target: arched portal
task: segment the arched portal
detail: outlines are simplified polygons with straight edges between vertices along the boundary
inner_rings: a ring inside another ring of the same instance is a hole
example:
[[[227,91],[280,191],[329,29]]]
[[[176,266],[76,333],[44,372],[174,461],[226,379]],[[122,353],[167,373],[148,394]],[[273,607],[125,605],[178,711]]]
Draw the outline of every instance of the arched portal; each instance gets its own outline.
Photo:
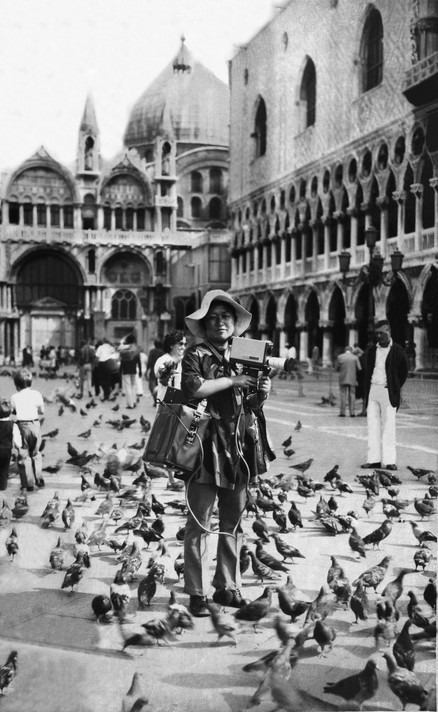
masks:
[[[308,331],[308,353],[307,355],[309,358],[314,347],[317,346],[321,355],[322,351],[322,329],[319,325],[320,312],[318,300],[316,292],[312,291],[308,298],[305,309],[305,319],[307,323]]]
[[[260,331],[259,327],[260,321],[260,312],[258,303],[256,299],[252,299],[251,303],[250,303],[248,311],[250,312],[252,317],[249,329],[250,334],[252,338],[260,338]]]
[[[422,319],[426,333],[426,356],[433,350],[438,350],[438,270],[434,268],[431,272],[425,287],[422,302]]]
[[[391,335],[394,342],[404,347],[406,341],[409,337],[409,326],[407,317],[410,307],[408,294],[404,283],[398,278],[392,285],[387,299],[386,310],[387,316],[391,329]]]
[[[363,349],[367,346],[369,339],[369,335],[368,333],[370,321],[370,289],[373,289],[370,285],[363,283],[358,294],[355,307],[355,318],[357,323],[358,339],[359,347]],[[374,301],[372,301],[372,315],[374,318]]]
[[[83,281],[80,273],[73,261],[62,252],[43,248],[24,258],[16,271],[15,302],[22,315],[20,319],[21,341],[32,347],[34,353],[38,353],[42,347],[47,345],[73,347],[82,336],[81,329],[83,325],[79,318],[83,309]]]
[[[345,324],[345,315],[346,315],[344,298],[341,289],[336,285],[331,298],[329,308],[329,320],[333,323],[332,330],[333,337],[332,346],[333,352],[331,355],[332,357],[340,353],[344,348],[347,342],[347,332]]]
[[[268,302],[266,310],[266,318],[267,336],[268,340],[272,341],[274,348],[274,353],[279,353],[279,335],[278,331],[276,327],[277,321],[277,306],[275,298],[271,295]]]
[[[288,297],[286,304],[284,318],[284,325],[286,338],[286,342],[291,346],[295,346],[298,353],[298,345],[297,340],[298,334],[296,326],[297,318],[297,304],[294,295],[291,293]]]

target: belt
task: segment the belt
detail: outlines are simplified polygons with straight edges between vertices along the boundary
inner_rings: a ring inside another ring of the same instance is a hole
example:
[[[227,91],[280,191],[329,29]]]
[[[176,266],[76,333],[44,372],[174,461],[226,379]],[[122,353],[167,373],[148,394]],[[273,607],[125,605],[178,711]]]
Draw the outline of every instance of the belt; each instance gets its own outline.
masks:
[[[37,419],[30,419],[24,420],[26,419],[21,420],[17,420],[18,423],[24,423],[39,422],[39,418]]]

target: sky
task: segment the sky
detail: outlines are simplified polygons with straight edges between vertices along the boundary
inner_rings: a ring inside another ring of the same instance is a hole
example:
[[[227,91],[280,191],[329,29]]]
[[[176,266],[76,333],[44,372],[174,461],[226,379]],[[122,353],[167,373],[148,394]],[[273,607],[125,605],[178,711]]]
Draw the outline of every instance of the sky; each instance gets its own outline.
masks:
[[[87,95],[92,94],[101,136],[101,153],[108,160],[122,148],[124,132],[132,105],[177,52],[182,34],[192,54],[225,82],[228,78],[227,62],[232,58],[235,47],[247,43],[273,15],[274,0],[1,0],[0,19],[0,171],[16,167],[42,145],[57,160],[68,165],[75,159],[79,126]]]

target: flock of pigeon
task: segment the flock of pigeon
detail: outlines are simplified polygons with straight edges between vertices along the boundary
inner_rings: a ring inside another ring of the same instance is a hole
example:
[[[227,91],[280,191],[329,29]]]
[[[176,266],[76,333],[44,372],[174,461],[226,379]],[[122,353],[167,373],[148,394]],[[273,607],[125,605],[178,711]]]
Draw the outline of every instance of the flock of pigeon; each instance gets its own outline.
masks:
[[[300,444],[301,421],[281,444],[280,462],[287,467],[287,472],[265,477],[249,490],[242,524],[245,538],[240,561],[244,593],[252,591],[239,610],[209,602],[212,626],[217,635],[216,645],[239,646],[239,634],[256,636],[268,630],[273,649],[241,666],[254,682],[255,692],[247,701],[246,709],[271,699],[278,711],[358,709],[370,701],[371,709],[405,709],[407,705],[424,710],[436,710],[435,689],[417,670],[419,661],[434,661],[436,633],[436,534],[433,526],[437,493],[436,472],[413,467],[399,473],[377,470],[344,479],[341,465],[333,464],[319,482],[310,475],[316,457],[291,462]],[[68,463],[75,495],[64,499],[58,489],[41,504],[37,527],[48,530],[63,529],[46,558],[47,573],[58,572],[61,595],[75,595],[100,556],[112,556],[114,579],[90,600],[90,622],[118,627],[121,651],[128,656],[139,655],[160,645],[177,645],[184,635],[202,625],[179,599],[184,571],[183,543],[186,508],[183,485],[178,481],[164,490],[163,472],[141,461],[151,423],[142,416],[128,417],[119,403],[105,404],[106,414],[92,415],[99,402],[91,397],[81,406],[68,386],[55,389],[46,399],[48,409],[58,417],[59,427],[43,433],[44,462],[50,459],[51,443],[62,439],[64,419],[71,424],[70,414],[79,415],[88,427],[74,437],[84,448],[65,439],[65,457],[43,469],[52,482]],[[19,529],[27,519],[34,495],[17,491],[14,477],[0,507],[0,537],[11,566],[20,566],[20,553],[25,544]],[[314,694],[303,684],[311,663],[330,659],[348,638],[367,639],[367,655],[351,675],[343,674],[342,667],[352,670],[346,645],[343,665],[332,668],[320,692]],[[122,712],[137,712],[152,708],[145,691],[144,674],[135,673],[122,703]],[[326,569],[318,571],[319,591],[310,596],[306,580],[311,559],[317,556],[321,539],[332,541]],[[0,695],[13,692],[19,653],[12,649],[0,670]],[[411,567],[399,567],[393,550],[400,545],[399,529],[408,521],[412,533],[403,546],[412,548]],[[116,443],[97,443],[97,435],[103,424],[114,430]],[[381,697],[378,670],[384,670],[393,698]],[[127,430],[132,427],[140,441],[126,445]],[[168,598],[164,607],[157,607],[157,598]],[[140,611],[151,613],[142,624]],[[413,477],[417,496],[411,497]],[[44,497],[44,490],[39,490],[38,505]]]

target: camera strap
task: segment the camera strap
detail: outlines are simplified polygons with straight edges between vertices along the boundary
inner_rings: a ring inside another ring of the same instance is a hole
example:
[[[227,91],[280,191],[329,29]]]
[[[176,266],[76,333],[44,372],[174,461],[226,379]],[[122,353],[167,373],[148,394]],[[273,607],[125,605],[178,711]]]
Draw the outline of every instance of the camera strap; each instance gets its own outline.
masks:
[[[210,342],[207,341],[203,343],[208,348],[219,363],[225,370],[229,370],[229,372],[234,371],[234,373],[238,373],[236,367],[225,357],[224,353],[219,352]],[[227,347],[227,351],[229,352],[229,347]]]

